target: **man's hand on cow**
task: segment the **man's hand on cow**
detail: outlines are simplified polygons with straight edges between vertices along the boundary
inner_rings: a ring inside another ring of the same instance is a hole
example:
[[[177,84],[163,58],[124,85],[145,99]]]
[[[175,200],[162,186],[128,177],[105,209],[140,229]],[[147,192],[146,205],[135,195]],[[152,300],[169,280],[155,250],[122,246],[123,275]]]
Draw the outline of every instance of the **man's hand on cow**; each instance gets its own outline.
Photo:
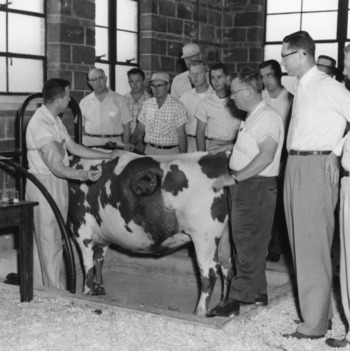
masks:
[[[110,156],[111,159],[115,159],[116,157],[120,156],[120,150],[118,149],[114,149],[116,150],[111,151]]]
[[[227,152],[231,153],[233,148],[233,145],[221,145],[219,144],[212,147],[211,148],[210,152],[211,154],[215,154],[221,152]]]
[[[133,151],[135,149],[135,145],[131,143],[125,143],[124,146],[124,150],[127,151]]]
[[[221,189],[226,186],[231,186],[236,184],[236,182],[232,176],[230,175],[219,176],[214,182],[212,187],[215,191],[219,191]]]
[[[330,173],[330,176],[331,184],[335,186],[338,184],[339,180],[339,157],[332,152],[327,156],[327,158],[325,164],[325,173]]]
[[[91,182],[96,182],[101,176],[102,172],[100,168],[99,170],[91,170],[87,171],[88,180],[93,181]]]

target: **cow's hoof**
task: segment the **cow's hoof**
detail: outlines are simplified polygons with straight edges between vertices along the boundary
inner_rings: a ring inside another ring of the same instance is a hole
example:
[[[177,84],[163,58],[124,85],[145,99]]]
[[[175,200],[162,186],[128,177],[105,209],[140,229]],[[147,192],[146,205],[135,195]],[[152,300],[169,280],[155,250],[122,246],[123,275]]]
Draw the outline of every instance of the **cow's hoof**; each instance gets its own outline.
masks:
[[[106,294],[105,290],[103,286],[94,285],[94,287],[90,294],[94,296],[105,295],[106,295]]]

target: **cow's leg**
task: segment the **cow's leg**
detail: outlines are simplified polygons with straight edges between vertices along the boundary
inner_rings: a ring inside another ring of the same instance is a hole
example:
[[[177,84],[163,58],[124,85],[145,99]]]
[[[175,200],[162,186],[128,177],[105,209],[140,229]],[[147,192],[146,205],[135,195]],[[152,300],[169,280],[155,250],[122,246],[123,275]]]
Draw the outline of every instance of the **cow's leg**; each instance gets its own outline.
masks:
[[[94,282],[92,295],[106,295],[105,290],[103,286],[102,267],[104,262],[105,255],[107,251],[108,247],[100,247],[96,246],[94,249],[94,255],[95,275],[95,282]]]
[[[218,245],[217,255],[215,259],[221,268],[223,279],[223,286],[222,297],[221,301],[224,302],[228,298],[230,285],[231,280],[234,274],[233,275],[232,251],[232,247],[228,224],[226,225],[223,232]]]
[[[82,256],[85,273],[85,277],[83,293],[85,294],[89,294],[93,291],[94,285],[95,273],[93,256],[94,250],[93,252],[93,247],[92,240],[90,239],[81,239],[81,237],[80,236],[77,240]]]
[[[215,253],[217,248],[217,244],[219,240],[219,238],[207,233],[213,233],[218,232],[217,229],[211,231],[209,227],[209,230],[203,236],[203,233],[195,235],[191,235],[194,245],[196,254],[197,262],[199,268],[201,281],[201,291],[199,300],[196,308],[194,313],[199,316],[205,316],[207,312],[210,300],[215,284],[218,272],[219,266],[214,260]]]

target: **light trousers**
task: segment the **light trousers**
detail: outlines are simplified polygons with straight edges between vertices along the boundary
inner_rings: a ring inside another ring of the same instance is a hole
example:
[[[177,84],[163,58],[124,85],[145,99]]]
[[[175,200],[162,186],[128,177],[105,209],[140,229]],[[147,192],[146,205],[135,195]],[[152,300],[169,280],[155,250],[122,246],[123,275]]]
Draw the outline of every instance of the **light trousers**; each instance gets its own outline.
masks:
[[[338,187],[331,185],[329,173],[325,173],[325,162],[328,155],[316,155],[312,156],[289,156],[287,162],[284,186],[284,198],[285,212],[290,244],[294,262],[298,288],[298,293],[302,323],[298,325],[297,331],[307,335],[325,335],[327,331],[327,322],[333,315],[331,300],[332,272],[331,249],[334,233],[334,213],[337,203]]]
[[[47,201],[37,187],[31,181],[27,181],[26,188],[26,199],[30,201],[36,201],[40,204],[34,207],[34,227],[35,231],[34,250],[34,286],[39,286],[43,285],[54,288],[64,289],[63,285],[60,281],[60,270],[64,270],[62,236],[58,226],[56,218],[52,210]],[[68,184],[66,180],[57,177],[53,175],[45,175],[35,174],[36,178],[43,184],[55,201],[62,215],[65,223],[67,219],[68,207]]]

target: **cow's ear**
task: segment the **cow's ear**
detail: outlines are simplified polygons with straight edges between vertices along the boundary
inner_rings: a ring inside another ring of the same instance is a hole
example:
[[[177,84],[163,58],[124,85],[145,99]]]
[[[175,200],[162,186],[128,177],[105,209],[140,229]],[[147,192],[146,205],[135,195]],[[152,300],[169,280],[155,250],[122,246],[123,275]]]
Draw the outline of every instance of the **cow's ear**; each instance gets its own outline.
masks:
[[[147,196],[151,195],[159,188],[160,180],[156,173],[150,170],[146,170],[146,171],[139,172],[131,178],[131,188],[134,193],[139,196]]]

